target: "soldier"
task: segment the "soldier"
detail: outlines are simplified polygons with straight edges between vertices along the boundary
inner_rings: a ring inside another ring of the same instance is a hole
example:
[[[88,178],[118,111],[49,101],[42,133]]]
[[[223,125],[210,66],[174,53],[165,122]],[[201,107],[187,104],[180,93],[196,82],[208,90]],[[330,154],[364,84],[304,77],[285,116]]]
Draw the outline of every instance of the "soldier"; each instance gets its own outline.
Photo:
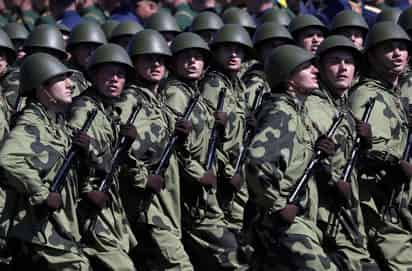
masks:
[[[136,136],[136,129],[131,126],[120,126],[120,110],[116,106],[122,92],[128,76],[131,76],[133,67],[129,57],[122,47],[112,44],[105,44],[96,49],[90,58],[88,65],[88,71],[93,85],[74,100],[72,105],[70,122],[73,127],[79,128],[91,110],[97,110],[97,116],[86,134],[90,137],[91,143],[89,147],[86,161],[88,169],[84,173],[80,192],[83,198],[83,205],[79,206],[79,214],[83,239],[87,246],[85,252],[93,264],[95,270],[135,270],[133,262],[128,255],[129,251],[136,246],[136,240],[131,231],[120,197],[118,177],[116,173],[111,176],[106,190],[100,190],[101,182],[114,165],[110,163],[120,136],[124,136],[131,142]],[[132,159],[125,159],[130,168],[135,167]],[[130,157],[125,153],[125,158]]]
[[[236,238],[225,224],[223,213],[218,203],[215,191],[209,191],[206,202],[203,202],[202,194],[212,186],[216,185],[216,170],[206,168],[208,147],[215,118],[213,117],[214,111],[209,105],[207,100],[199,96],[190,120],[193,124],[193,130],[187,141],[178,152],[182,181],[183,211],[184,241],[196,269],[203,270],[238,270],[245,267],[238,258]],[[171,69],[174,73],[168,78],[164,88],[165,102],[176,116],[182,115],[190,100],[200,95],[199,83],[206,67],[206,60],[210,54],[209,48],[199,35],[191,33],[182,33],[176,37],[171,46],[173,57],[171,61]],[[224,128],[227,117],[225,113],[221,112],[216,114],[216,120],[221,130]]]
[[[174,152],[161,172],[156,172],[162,153],[174,132],[179,136],[179,142],[184,142],[190,130],[190,122],[185,129],[183,122],[176,122],[172,114],[165,106],[164,97],[159,89],[159,85],[165,74],[165,60],[171,55],[170,50],[164,38],[155,30],[143,30],[136,35],[131,42],[129,50],[135,69],[136,80],[133,85],[128,88],[118,106],[122,108],[122,118],[124,122],[134,106],[142,103],[142,109],[133,124],[139,133],[132,147],[132,156],[143,163],[139,171],[129,172],[128,176],[122,182],[122,196],[132,228],[138,239],[142,254],[136,255],[141,261],[143,270],[194,270],[182,243],[180,175],[176,157]]]
[[[90,20],[95,22],[99,24],[100,25],[106,22],[106,17],[103,11],[96,4],[97,1],[93,0],[80,0],[82,1],[77,1],[76,6],[77,4],[77,9],[81,17],[86,20]]]
[[[397,23],[400,15],[402,12],[402,10],[400,8],[396,7],[386,7],[376,16],[376,20],[375,23],[381,22],[384,21],[390,21],[394,23]]]
[[[22,60],[25,55],[24,51],[23,50],[23,45],[25,41],[29,35],[29,33],[25,27],[22,24],[18,23],[8,23],[8,24],[4,26],[3,30],[6,32],[13,44],[15,49],[17,52],[17,60]]]
[[[25,109],[16,121],[16,124],[0,151],[0,166],[4,176],[2,185],[6,185],[11,188],[8,197],[16,196],[16,210],[7,210],[10,216],[14,212],[14,222],[8,237],[15,247],[15,265],[16,271],[31,268],[41,270],[90,270],[89,262],[82,249],[76,211],[78,199],[79,201],[77,174],[72,169],[68,174],[60,192],[49,192],[53,180],[62,164],[70,146],[74,144],[84,150],[88,148],[88,141],[83,139],[80,133],[72,140],[72,130],[66,121],[67,111],[72,101],[71,90],[70,71],[58,59],[43,53],[36,53],[26,58],[21,67],[21,87],[22,95],[28,96],[30,101]]]
[[[287,27],[290,23],[293,17],[294,17],[293,13],[289,13],[284,9],[274,9],[272,8],[267,10],[260,16],[259,17],[259,24],[261,24],[269,22],[275,23],[282,26]]]
[[[333,35],[326,38],[320,46],[317,52],[319,62],[318,66],[320,73],[320,89],[315,90],[305,99],[305,105],[309,118],[313,123],[313,133],[318,137],[326,134],[332,123],[333,118],[340,112],[346,115],[332,139],[336,143],[335,154],[324,162],[329,164],[329,169],[325,167],[316,175],[324,174],[322,180],[318,181],[319,201],[319,207],[317,219],[317,224],[324,234],[324,242],[328,253],[340,270],[379,270],[376,264],[371,260],[367,249],[366,238],[359,202],[358,185],[354,169],[346,181],[342,179],[346,164],[351,157],[351,152],[354,145],[355,134],[361,136],[361,151],[365,151],[370,146],[371,134],[369,125],[354,118],[348,107],[348,93],[356,74],[361,54],[355,45],[346,37],[338,35]],[[344,216],[338,207],[346,208],[351,216]],[[348,199],[351,203],[350,207],[344,205],[343,199]],[[341,220],[346,220],[346,226]]]
[[[16,53],[11,41],[6,33],[2,30],[0,30],[0,80],[4,80],[5,77],[9,74],[12,69],[12,65],[16,58]],[[0,142],[2,142],[4,137],[9,131],[9,122],[11,118],[10,110],[8,110],[7,103],[4,97],[4,89],[1,89],[0,102]]]
[[[312,15],[299,15],[293,19],[289,25],[289,30],[295,40],[297,45],[305,49],[313,54],[316,54],[316,50],[324,39],[326,35],[327,29],[326,27],[319,19]]]
[[[85,90],[91,86],[90,82],[86,79],[88,60],[92,53],[100,46],[107,43],[105,35],[100,26],[93,22],[84,22],[75,26],[72,31],[68,40],[67,49],[71,56],[69,62],[70,67],[73,71],[72,79],[75,86],[73,93],[73,97],[80,95]]]
[[[365,54],[369,68],[362,76],[359,82],[354,88],[349,100],[350,105],[356,117],[360,118],[367,102],[372,97],[376,98],[375,108],[369,120],[372,130],[372,147],[359,164],[360,199],[370,246],[373,255],[383,270],[408,270],[412,265],[411,234],[409,225],[400,216],[400,212],[405,215],[411,194],[408,190],[402,192],[399,188],[404,186],[409,187],[411,165],[403,157],[404,149],[406,145],[408,132],[408,106],[401,97],[400,84],[400,77],[405,70],[409,57],[408,49],[411,43],[409,38],[400,26],[390,22],[379,22],[371,29],[366,39]]]
[[[199,35],[208,43],[210,43],[216,31],[220,29],[223,25],[223,21],[222,20],[216,13],[209,11],[205,11],[200,13],[194,18],[189,30]]]
[[[104,32],[106,36],[106,38],[110,37],[112,32],[120,22],[119,22],[115,20],[109,20],[111,19],[107,20],[106,21],[105,23],[101,25],[102,29]]]
[[[225,24],[236,24],[240,25],[246,29],[251,36],[253,35],[256,28],[256,24],[253,19],[247,11],[239,8],[237,7],[233,7],[226,9],[221,16],[224,23]]]
[[[160,12],[156,13],[147,19],[145,23],[145,29],[151,29],[156,30],[161,33],[168,43],[169,46],[170,44],[176,35],[181,32],[181,30],[177,24],[176,20],[170,13],[166,12],[162,11],[164,12]]]
[[[356,45],[359,50],[363,49],[364,40],[369,29],[368,25],[363,17],[359,14],[353,11],[349,10],[345,10],[337,14],[333,19],[331,25],[331,33],[345,36],[350,39]]]
[[[127,49],[129,42],[135,34],[143,30],[143,27],[139,24],[135,22],[131,21],[125,21],[116,26],[111,33],[109,40],[111,43],[115,43],[121,46],[127,50]]]
[[[260,209],[260,215],[255,227],[255,231],[260,244],[258,251],[260,270],[339,270],[326,253],[322,245],[322,234],[316,223],[318,208],[318,191],[314,180],[310,179],[306,187],[304,195],[299,199],[299,207],[287,201],[298,179],[302,175],[312,156],[315,139],[307,112],[303,103],[305,98],[314,90],[318,88],[317,76],[318,70],[313,64],[314,56],[304,49],[291,45],[283,45],[274,50],[272,54],[265,64],[265,69],[273,94],[266,97],[258,118],[258,123],[256,135],[252,141],[246,167],[246,178],[249,186],[251,198]],[[327,154],[333,153],[334,144],[327,138],[318,139],[315,149]]]
[[[49,0],[50,8],[51,13],[58,23],[60,23],[66,25],[70,30],[74,28],[76,25],[80,23],[82,19],[76,9],[76,1],[74,0]]]

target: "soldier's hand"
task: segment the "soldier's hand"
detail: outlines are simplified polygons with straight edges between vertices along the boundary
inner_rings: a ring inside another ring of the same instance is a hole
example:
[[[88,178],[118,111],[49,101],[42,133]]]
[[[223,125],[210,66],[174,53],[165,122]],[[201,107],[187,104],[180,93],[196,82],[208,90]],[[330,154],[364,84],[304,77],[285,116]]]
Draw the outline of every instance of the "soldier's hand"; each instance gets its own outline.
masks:
[[[399,160],[399,165],[402,171],[408,178],[412,177],[412,165],[408,162],[404,160]]]
[[[366,146],[370,147],[372,142],[372,132],[370,124],[357,119],[355,119],[356,123],[356,130],[357,134],[361,137],[362,141]]]
[[[286,207],[279,211],[279,215],[281,219],[285,222],[289,224],[292,224],[299,211],[299,207],[293,204],[287,204]]]
[[[103,209],[106,205],[107,201],[109,200],[109,196],[107,193],[99,191],[92,191],[87,193],[86,192],[86,196],[89,201],[96,206],[101,209]]]
[[[217,125],[221,128],[225,128],[227,124],[228,120],[228,114],[225,112],[215,112],[214,115],[215,120]]]
[[[54,211],[60,208],[61,206],[61,197],[59,193],[57,192],[50,192],[45,202],[49,210]]]
[[[230,180],[230,182],[235,189],[236,191],[240,191],[241,188],[243,183],[242,177],[238,174],[234,175]]]
[[[205,186],[215,186],[217,182],[217,178],[213,172],[211,171],[207,171],[199,180],[199,182]]]
[[[177,133],[178,137],[185,139],[189,135],[192,130],[192,122],[189,120],[179,119],[176,121],[175,130]]]
[[[87,133],[79,130],[76,130],[74,134],[72,140],[73,144],[75,145],[85,152],[86,152],[89,150],[90,140],[91,142],[90,136],[87,135]]]
[[[257,121],[254,114],[249,114],[246,119],[246,124],[247,126],[250,130],[255,131],[257,125]]]
[[[342,180],[339,180],[336,184],[336,189],[337,189],[339,194],[346,200],[349,202],[351,199],[351,195],[352,195],[351,191],[351,187],[350,183],[346,182]]]
[[[134,141],[136,139],[137,135],[137,131],[134,125],[121,125],[120,130],[120,135],[123,136],[127,137],[129,140]]]
[[[149,175],[147,181],[147,187],[151,189],[156,193],[160,193],[161,190],[164,186],[164,181],[162,177],[158,175]]]
[[[335,154],[336,150],[336,145],[331,138],[329,138],[325,136],[320,136],[322,137],[319,137],[315,145],[315,149],[316,151],[320,150],[321,151],[327,156],[331,156]]]

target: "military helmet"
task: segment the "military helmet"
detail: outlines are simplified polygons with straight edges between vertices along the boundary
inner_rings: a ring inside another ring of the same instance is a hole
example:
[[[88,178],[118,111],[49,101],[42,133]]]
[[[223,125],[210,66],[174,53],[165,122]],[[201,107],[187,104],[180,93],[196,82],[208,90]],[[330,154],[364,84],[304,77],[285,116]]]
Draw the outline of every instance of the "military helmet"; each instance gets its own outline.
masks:
[[[273,39],[282,39],[288,42],[288,43],[292,43],[294,42],[293,38],[287,29],[283,26],[273,22],[262,23],[257,29],[253,37],[253,42],[256,47],[259,43],[260,43],[266,40]]]
[[[405,41],[410,47],[411,41],[409,37],[402,27],[390,21],[385,21],[381,22],[375,24],[370,30],[366,38],[365,49],[367,51],[383,42],[391,40],[398,40]]]
[[[128,52],[131,58],[133,58],[136,56],[144,54],[157,54],[167,56],[171,56],[171,52],[167,43],[163,36],[159,32],[155,30],[150,29],[146,29],[138,33],[137,33],[129,43]]]
[[[216,32],[212,41],[211,44],[212,47],[224,43],[233,43],[241,45],[249,49],[253,49],[253,45],[250,36],[247,31],[243,27],[238,24],[225,24],[221,29]]]
[[[73,29],[69,37],[67,46],[67,50],[71,50],[76,46],[80,44],[94,44],[97,46],[107,43],[107,41],[104,33],[100,26],[96,23],[90,21],[86,21],[76,25]]]
[[[4,51],[6,54],[7,58],[7,62],[10,64],[15,60],[16,56],[16,52],[14,46],[11,41],[9,37],[6,32],[0,29],[0,49],[4,50]]]
[[[260,25],[261,24],[271,22],[287,27],[290,23],[292,19],[292,17],[283,9],[277,9],[271,8],[264,12],[259,18]]]
[[[29,35],[29,33],[23,24],[19,23],[11,22],[13,23],[9,23],[3,27],[4,31],[8,34],[9,37],[12,41],[17,40],[26,40]]]
[[[175,37],[170,47],[173,54],[174,55],[175,55],[180,52],[187,49],[199,49],[205,53],[208,54],[210,51],[208,44],[198,35],[194,33],[188,32],[184,32]]]
[[[361,52],[358,49],[353,43],[353,42],[346,37],[341,35],[332,35],[328,37],[322,42],[317,50],[316,55],[320,58],[326,54],[329,51],[333,49],[343,49],[351,51],[351,52],[354,56],[354,58],[359,60],[361,56]]]
[[[377,15],[375,23],[385,21],[391,21],[395,23],[397,23],[401,13],[402,12],[401,9],[400,9],[396,7],[386,7]]]
[[[57,76],[65,74],[70,74],[71,72],[62,62],[53,56],[49,54],[43,53],[34,53],[34,54],[27,56],[23,61],[21,65],[20,72],[20,92],[22,96],[27,96],[34,92],[31,91],[38,89],[44,84],[51,79]]]
[[[24,51],[29,52],[33,50],[40,49],[46,49],[49,51],[54,53],[59,59],[63,59],[67,58],[67,54],[65,51],[65,46],[62,34],[56,26],[45,24],[41,24],[43,25],[36,26],[30,34],[25,43],[24,47]]]
[[[408,7],[410,8],[405,9],[401,14],[398,20],[398,24],[402,26],[405,31],[410,32],[412,29],[412,7]]]
[[[120,22],[116,20],[107,20],[103,25],[102,23],[101,27],[104,32],[106,36],[106,38],[110,37],[112,32]]]
[[[88,72],[90,72],[100,65],[105,64],[120,64],[124,66],[127,70],[130,75],[133,71],[133,66],[131,60],[129,56],[124,48],[116,44],[109,44],[111,43],[100,46],[96,49],[91,56],[87,68]]]
[[[238,24],[242,26],[249,31],[255,30],[256,26],[256,25],[253,19],[248,12],[244,10],[237,7],[230,7],[232,8],[228,8],[224,13],[223,12],[222,19],[225,24]]]
[[[175,17],[174,17],[168,12],[162,11],[154,14],[148,18],[145,24],[145,28],[148,29],[152,29],[156,30],[160,32],[170,32],[179,33],[182,31],[181,30],[177,24]]]
[[[353,27],[358,28],[365,32],[367,32],[369,28],[368,25],[363,17],[359,14],[351,10],[346,10],[339,12],[333,19],[331,23],[331,31],[335,33],[339,30],[343,28],[349,27]]]
[[[308,14],[304,15],[301,15],[297,16],[293,19],[292,20],[289,25],[289,30],[292,35],[292,36],[296,37],[297,33],[302,30],[306,28],[312,27],[320,29],[323,33],[327,32],[327,27],[316,17],[312,15],[306,15]]]
[[[304,49],[300,47],[293,45],[283,45],[276,48],[265,62],[264,64],[264,68],[267,78],[272,89],[276,88],[282,83],[286,82],[292,74],[297,68],[303,64],[314,61],[315,57],[311,53]]]
[[[130,37],[143,30],[142,26],[136,22],[132,21],[124,21],[117,25],[113,30],[109,39],[111,43],[112,42],[122,37],[129,36],[131,36]]]
[[[47,24],[56,25],[57,23],[53,16],[49,15],[44,15],[46,16],[40,16],[36,19],[35,23],[35,27],[36,26],[44,24]]]
[[[57,27],[60,31],[62,34],[63,35],[68,36],[70,35],[72,30],[69,27],[62,23],[57,23]]]
[[[223,25],[224,24],[222,20],[216,13],[209,11],[204,11],[197,15],[194,19],[191,25],[190,30],[193,32],[205,31],[210,30],[219,30]]]

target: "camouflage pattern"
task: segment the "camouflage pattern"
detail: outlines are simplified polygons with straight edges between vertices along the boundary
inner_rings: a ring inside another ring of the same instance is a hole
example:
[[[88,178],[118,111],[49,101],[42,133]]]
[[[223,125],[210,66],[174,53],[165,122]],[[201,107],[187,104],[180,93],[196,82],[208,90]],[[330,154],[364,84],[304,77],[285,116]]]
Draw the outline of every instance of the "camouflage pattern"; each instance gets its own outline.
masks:
[[[150,196],[153,192],[146,186],[148,176],[154,174],[163,150],[172,135],[174,127],[174,116],[165,108],[164,97],[154,94],[151,89],[140,83],[126,89],[122,96],[121,101],[117,104],[122,110],[121,118],[122,122],[126,122],[134,106],[142,106],[134,124],[139,135],[132,146],[131,152],[134,158],[142,163],[138,170],[129,169],[121,184],[122,197],[129,220],[141,246],[145,249],[150,251],[150,257],[142,257],[146,270],[194,270],[181,242],[182,234],[181,198],[179,169],[175,155],[172,155],[164,174],[165,187],[159,194],[155,194],[150,203],[144,202],[149,200]],[[149,203],[149,207],[145,213],[141,206]]]
[[[69,179],[60,194],[64,207],[48,215],[40,215],[37,211],[47,198],[52,181],[63,162],[71,143],[72,130],[67,124],[63,116],[49,111],[39,102],[32,101],[25,109],[16,121],[16,125],[10,134],[0,151],[0,166],[4,175],[3,184],[8,186],[17,192],[15,211],[7,210],[11,213],[15,212],[14,223],[9,233],[9,238],[15,238],[20,241],[22,246],[18,256],[20,260],[30,261],[38,266],[42,262],[47,263],[47,270],[89,270],[89,262],[83,252],[80,243],[81,239],[76,212],[79,196],[79,190],[77,177],[75,171],[71,171],[67,177]]]
[[[182,185],[184,242],[188,252],[195,267],[204,270],[242,270],[247,267],[242,263],[237,251],[238,245],[235,235],[229,230],[225,222],[223,213],[219,205],[215,188],[209,191],[207,203],[201,198],[203,186],[199,184],[199,180],[206,172],[205,168],[207,156],[208,145],[212,129],[214,125],[213,108],[216,104],[212,105],[207,98],[200,96],[190,119],[193,125],[193,129],[186,142],[178,151]],[[191,97],[198,96],[200,92],[197,81],[191,82],[184,82],[171,75],[167,81],[163,90],[165,102],[176,117],[183,113]]]
[[[383,268],[394,270],[410,270],[412,256],[410,231],[403,223],[395,224],[381,216],[383,206],[388,203],[392,190],[402,175],[398,174],[399,170],[390,166],[390,159],[401,159],[406,143],[408,130],[407,123],[407,100],[401,97],[400,87],[387,84],[371,71],[361,79],[354,89],[349,100],[350,105],[356,117],[360,118],[366,102],[372,97],[377,97],[374,109],[369,120],[372,130],[372,148],[367,156],[360,163],[361,168],[359,169],[360,199],[365,222],[365,226],[369,239],[369,243],[374,255]],[[406,207],[410,201],[410,190],[403,195],[399,192],[395,196],[396,207],[402,201],[402,209],[407,212]]]
[[[91,234],[87,232],[88,226],[90,222],[90,203],[84,202],[79,208],[78,212],[81,219],[81,227],[87,247],[85,251],[86,254],[111,270],[135,270],[132,260],[128,256],[129,251],[136,246],[136,241],[134,236],[131,231],[120,197],[119,190],[119,181],[116,174],[108,192],[110,196],[110,200],[106,206],[98,214],[95,233]],[[96,117],[88,131],[88,134],[91,138],[91,143],[89,148],[88,161],[89,170],[83,174],[83,178],[80,193],[84,193],[97,190],[101,180],[102,173],[108,172],[111,166],[110,162],[113,154],[113,149],[118,139],[120,120],[119,110],[115,109],[114,100],[102,97],[94,88],[90,88],[73,101],[70,123],[74,127],[80,129],[90,111],[94,109],[98,110]],[[132,162],[128,162],[131,168],[135,167]]]

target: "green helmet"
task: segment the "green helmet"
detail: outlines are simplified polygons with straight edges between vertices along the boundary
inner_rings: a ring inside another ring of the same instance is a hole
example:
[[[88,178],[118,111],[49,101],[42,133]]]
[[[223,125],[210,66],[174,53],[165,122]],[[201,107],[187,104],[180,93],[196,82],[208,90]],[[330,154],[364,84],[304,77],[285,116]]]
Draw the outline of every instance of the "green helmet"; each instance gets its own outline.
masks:
[[[216,32],[214,37],[211,43],[211,46],[215,46],[224,43],[233,43],[238,44],[244,46],[249,49],[253,49],[253,45],[250,37],[247,31],[241,25],[237,24],[225,24],[221,29]]]
[[[100,46],[96,49],[91,56],[87,68],[88,72],[90,72],[100,65],[105,64],[120,64],[126,67],[129,74],[133,72],[133,66],[131,60],[129,56],[124,48],[116,44],[109,44],[111,43]]]
[[[210,50],[208,44],[198,35],[194,33],[189,32],[186,32],[179,34],[172,42],[170,47],[173,54],[174,55],[175,55],[180,52],[187,49],[199,49],[203,51],[207,54],[211,51]]]
[[[329,51],[333,49],[343,49],[351,51],[351,52],[354,56],[354,58],[359,60],[361,57],[361,53],[358,49],[353,43],[353,42],[346,37],[341,35],[332,35],[328,37],[322,42],[317,50],[316,55],[320,58],[321,58]]]
[[[90,21],[86,21],[75,26],[70,34],[67,46],[67,50],[72,50],[76,45],[83,44],[94,44],[97,46],[107,43],[107,41],[104,33],[100,26],[96,23]]]
[[[68,57],[65,51],[65,46],[62,34],[56,26],[45,24],[41,24],[43,25],[36,26],[30,34],[25,43],[24,47],[24,51],[29,52],[33,52],[33,50],[41,49],[45,49],[52,53],[60,59],[64,59]]]
[[[119,23],[119,21],[113,20],[108,20],[101,26],[106,36],[106,38],[110,37],[112,32],[116,27]]]
[[[290,23],[292,19],[290,15],[283,9],[277,9],[271,8],[264,12],[259,18],[260,25],[261,24],[271,22],[287,27]]]
[[[289,32],[285,27],[274,22],[268,22],[262,24],[257,28],[255,33],[253,37],[253,42],[255,46],[264,41],[271,39],[282,39],[288,42],[288,43],[292,43],[294,42],[293,38]]]
[[[7,58],[7,62],[10,64],[15,61],[16,55],[15,48],[6,32],[0,29],[0,49],[2,49],[6,54]]]
[[[139,24],[133,21],[124,21],[117,25],[113,30],[109,39],[111,41],[109,42],[113,42],[117,39],[126,36],[130,36],[130,37],[143,30],[143,27]]]
[[[410,32],[412,29],[412,7],[408,7],[410,8],[405,9],[401,14],[398,20],[398,24],[402,26],[405,31]]]
[[[340,29],[348,27],[354,27],[359,28],[366,33],[369,29],[368,25],[363,17],[359,14],[351,10],[346,10],[339,12],[333,19],[331,23],[331,31],[335,33]]]
[[[224,13],[223,12],[222,19],[225,24],[238,24],[242,26],[249,31],[253,31],[256,27],[256,25],[253,19],[248,12],[242,9],[240,9],[236,7],[230,7],[232,8],[228,8]]]
[[[70,70],[58,59],[48,54],[44,53],[35,53],[26,57],[21,65],[20,72],[20,92],[22,96],[27,96],[35,90],[40,88],[46,82],[54,77],[65,74],[71,74]]]
[[[292,20],[289,25],[289,30],[292,35],[292,36],[296,37],[297,33],[302,30],[306,28],[312,27],[320,29],[323,33],[327,32],[327,27],[316,17],[312,15],[300,15],[298,16],[297,16],[293,19]]]
[[[311,53],[304,49],[300,47],[293,45],[283,45],[276,48],[265,62],[264,67],[265,73],[271,87],[273,89],[277,88],[280,84],[286,82],[295,70],[301,65],[308,62],[314,61],[315,57]]]
[[[128,49],[128,52],[131,58],[133,58],[138,55],[147,54],[157,54],[167,56],[171,56],[171,52],[167,43],[163,36],[157,31],[149,29],[146,29],[136,34],[130,42]]]
[[[175,17],[173,17],[170,13],[166,12],[157,12],[148,18],[145,24],[145,28],[148,29],[153,29],[158,31],[159,32],[170,32],[179,33],[182,31],[181,30],[177,24]]]
[[[9,23],[3,27],[4,30],[12,41],[17,40],[26,40],[29,35],[29,33],[23,24],[19,23],[11,22],[13,23]]]
[[[401,13],[402,12],[401,9],[394,7],[389,7],[385,8],[377,15],[375,23],[385,21],[391,21],[395,23],[397,23]]]
[[[223,22],[221,18],[215,13],[210,11],[204,11],[197,15],[194,19],[191,25],[190,30],[193,32],[205,31],[210,30],[218,30],[223,26]]]
[[[402,27],[395,23],[390,21],[385,21],[377,23],[372,27],[367,36],[365,46],[365,50],[367,51],[383,42],[391,40],[400,40],[405,41],[410,46],[411,41],[407,34]]]

